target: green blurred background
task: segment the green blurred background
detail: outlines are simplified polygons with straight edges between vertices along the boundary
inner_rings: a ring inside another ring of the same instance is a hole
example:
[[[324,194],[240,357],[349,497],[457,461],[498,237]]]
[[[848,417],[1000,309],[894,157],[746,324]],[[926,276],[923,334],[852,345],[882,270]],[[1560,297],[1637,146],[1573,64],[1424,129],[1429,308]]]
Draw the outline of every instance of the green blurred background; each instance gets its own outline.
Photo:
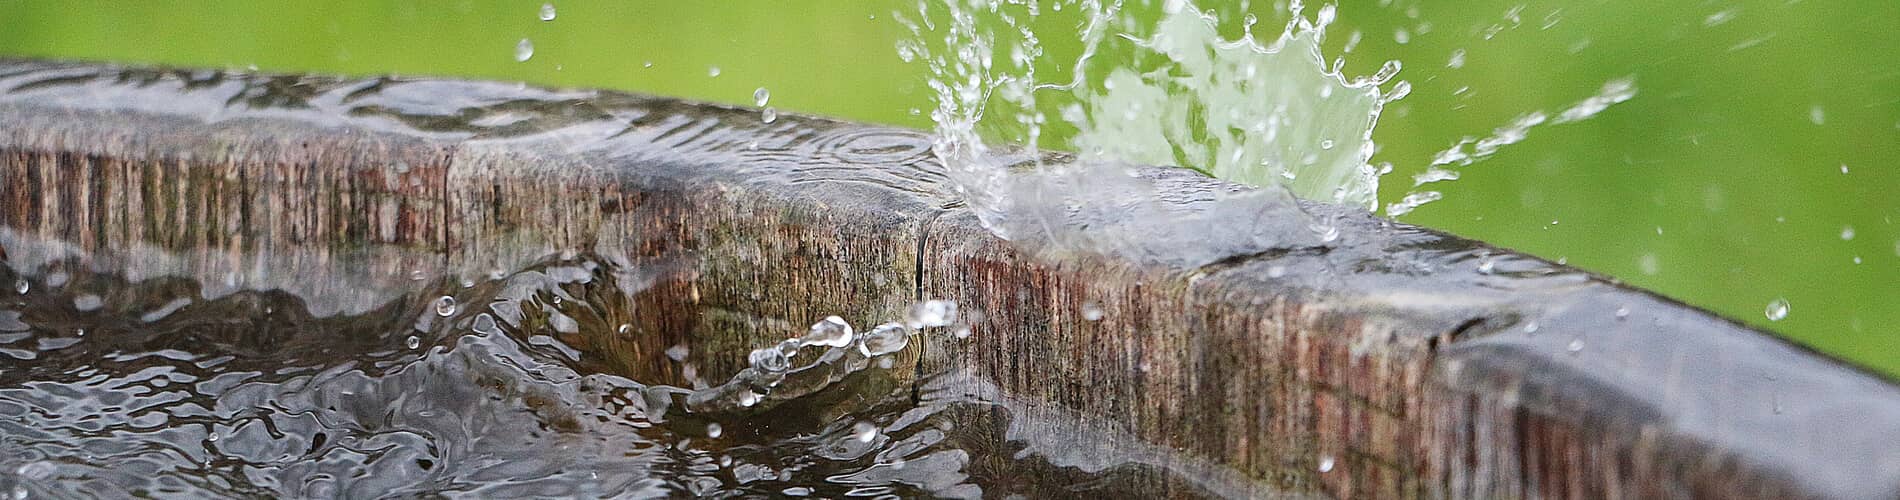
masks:
[[[1900,138],[1900,3],[1891,0],[1691,2],[1633,0],[1508,2],[1481,0],[1429,5],[1399,0],[1343,2],[1329,36],[1327,57],[1339,56],[1355,31],[1361,40],[1347,56],[1347,74],[1368,74],[1386,59],[1402,60],[1411,96],[1388,107],[1375,133],[1379,160],[1398,166],[1384,181],[1383,202],[1401,198],[1433,155],[1466,136],[1481,137],[1528,111],[1558,112],[1615,78],[1633,77],[1638,95],[1584,122],[1537,127],[1524,141],[1462,171],[1463,179],[1429,186],[1446,196],[1402,219],[1579,265],[1782,333],[1803,343],[1893,375],[1900,374]],[[924,129],[930,124],[913,110],[932,109],[923,66],[901,62],[893,46],[908,33],[890,14],[917,10],[914,1],[555,2],[556,20],[537,19],[542,2],[406,1],[308,2],[0,1],[0,55],[351,74],[445,75],[622,89],[749,105],[754,89],[765,86],[778,108]],[[1271,35],[1287,17],[1265,2],[1252,8]],[[1775,298],[1787,298],[1793,313],[1772,323],[1762,311]],[[515,62],[516,43],[526,37],[536,48],[530,61]],[[1046,39],[1058,60],[1076,44]],[[1241,7],[1204,5],[1235,19]],[[1458,49],[1465,52],[1462,68],[1447,65]]]

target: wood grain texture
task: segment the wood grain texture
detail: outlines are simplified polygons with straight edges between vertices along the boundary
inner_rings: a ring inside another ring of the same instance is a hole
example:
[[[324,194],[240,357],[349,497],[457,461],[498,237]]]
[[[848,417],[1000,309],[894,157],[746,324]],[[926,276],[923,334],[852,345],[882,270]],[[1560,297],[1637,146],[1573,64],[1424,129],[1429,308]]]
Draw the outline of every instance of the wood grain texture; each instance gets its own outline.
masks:
[[[897,318],[916,299],[949,297],[975,313],[971,337],[919,336],[919,372],[954,374],[910,381],[1008,402],[1023,428],[1046,434],[1084,427],[1117,440],[1045,439],[1035,446],[1045,456],[1124,456],[1208,482],[1156,481],[1154,495],[1317,493],[1336,497],[1515,498],[1892,498],[1900,495],[1900,395],[1894,383],[1723,318],[1586,272],[1346,209],[1315,204],[1299,207],[1340,227],[1338,240],[1261,246],[1306,231],[1272,203],[1219,207],[1251,218],[1249,224],[1192,219],[1157,229],[1152,219],[1098,220],[1087,231],[1169,236],[1114,246],[1077,245],[1062,231],[995,237],[952,194],[923,134],[792,115],[765,124],[750,110],[592,90],[550,90],[487,82],[337,79],[12,60],[0,70],[0,245],[10,266],[58,258],[62,247],[23,243],[56,240],[130,276],[185,276],[211,287],[280,289],[306,299],[319,314],[369,310],[420,285],[508,271],[562,252],[589,252],[636,271],[617,278],[618,293],[589,298],[630,331],[596,328],[579,340],[604,369],[654,383],[684,383],[660,353],[685,343],[709,376],[735,372],[749,349],[799,333],[815,319],[838,313],[862,328]],[[1176,169],[1155,168],[1142,179],[1172,194],[1246,190]],[[1212,203],[1177,199],[1168,209]]]

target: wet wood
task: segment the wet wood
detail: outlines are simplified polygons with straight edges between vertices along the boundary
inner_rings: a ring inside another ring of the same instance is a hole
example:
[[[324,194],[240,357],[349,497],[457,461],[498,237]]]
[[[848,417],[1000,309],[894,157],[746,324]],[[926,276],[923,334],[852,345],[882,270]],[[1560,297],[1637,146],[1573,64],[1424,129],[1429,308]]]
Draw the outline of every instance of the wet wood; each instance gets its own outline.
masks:
[[[1317,493],[1341,497],[1894,498],[1900,492],[1900,390],[1894,383],[1718,316],[1564,266],[1345,209],[1309,204],[1303,209],[1339,225],[1336,241],[1254,249],[1262,235],[1293,234],[1292,220],[1261,216],[1258,228],[1176,227],[1192,237],[1139,243],[1138,248],[1070,246],[1054,234],[991,235],[951,192],[923,134],[790,115],[766,124],[751,110],[589,90],[549,90],[483,82],[351,80],[15,61],[0,68],[0,245],[10,266],[29,266],[74,255],[139,276],[184,276],[213,289],[281,289],[304,299],[317,314],[362,312],[428,287],[513,269],[566,252],[592,252],[635,271],[616,280],[621,293],[597,298],[609,312],[603,323],[582,339],[604,368],[648,382],[684,383],[664,349],[685,343],[708,376],[736,372],[747,350],[799,333],[815,319],[836,313],[862,328],[893,319],[920,298],[953,298],[974,315],[970,338],[928,334],[913,351],[922,373],[950,374],[911,382],[1008,401],[1019,427],[1043,434],[1088,427],[1117,440],[1041,440],[1032,447],[1046,456],[1142,456],[1143,464],[1210,481],[1156,481],[1154,495]],[[1231,190],[1235,187],[1173,169],[1151,169],[1148,176],[1171,189]],[[1091,231],[1151,231],[1141,220],[1109,221]]]

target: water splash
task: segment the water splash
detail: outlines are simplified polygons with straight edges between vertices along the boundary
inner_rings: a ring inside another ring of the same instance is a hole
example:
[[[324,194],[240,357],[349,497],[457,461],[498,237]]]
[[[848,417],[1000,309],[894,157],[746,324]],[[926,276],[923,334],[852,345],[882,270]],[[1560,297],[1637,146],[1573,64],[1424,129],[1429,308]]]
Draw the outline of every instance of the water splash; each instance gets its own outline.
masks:
[[[1409,86],[1401,81],[1388,91],[1379,89],[1400,70],[1395,60],[1370,77],[1348,78],[1341,74],[1342,60],[1327,63],[1319,48],[1335,10],[1325,5],[1309,20],[1297,3],[1289,7],[1292,21],[1268,44],[1255,39],[1249,14],[1238,39],[1223,38],[1218,17],[1182,0],[1137,6],[1094,0],[1071,0],[1052,3],[953,0],[937,3],[926,0],[913,12],[896,16],[914,35],[896,46],[898,57],[926,65],[936,108],[930,112],[937,136],[934,151],[946,166],[958,190],[993,232],[1011,238],[1011,228],[1042,222],[1010,220],[1024,213],[1021,170],[1047,168],[1043,145],[1076,152],[1068,167],[1091,171],[1130,164],[1180,165],[1220,177],[1308,198],[1374,208],[1380,170],[1368,164],[1374,149],[1370,134],[1384,104],[1407,94]],[[1068,42],[1079,49],[1057,55],[1044,39]],[[1330,225],[1316,222],[1315,233],[1330,233]],[[1129,199],[1156,193],[1127,192]],[[1063,26],[1063,31],[1041,30],[1042,26]]]

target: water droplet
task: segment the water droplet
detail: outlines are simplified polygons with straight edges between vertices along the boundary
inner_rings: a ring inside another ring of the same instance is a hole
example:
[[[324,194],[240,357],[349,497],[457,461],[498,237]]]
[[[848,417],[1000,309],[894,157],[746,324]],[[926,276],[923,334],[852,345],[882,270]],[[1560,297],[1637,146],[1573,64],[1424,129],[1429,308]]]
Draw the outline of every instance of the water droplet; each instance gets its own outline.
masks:
[[[762,395],[747,389],[739,395],[738,403],[743,407],[751,407],[756,405],[762,399]]]
[[[896,323],[887,323],[878,326],[865,335],[859,346],[862,353],[868,357],[893,353],[904,349],[908,342],[908,330],[903,325]]]
[[[948,326],[956,321],[957,305],[955,301],[941,300],[932,300],[912,305],[907,312],[906,325],[913,329]]]
[[[837,316],[830,316],[812,325],[809,331],[803,338],[803,344],[836,347],[843,347],[851,344],[854,338],[853,328],[844,320]]]
[[[955,338],[966,339],[972,335],[972,329],[966,325],[959,325],[954,331]]]
[[[413,270],[410,274],[410,279],[413,281],[421,281],[426,279],[426,274],[421,270]]]
[[[721,425],[717,423],[709,423],[706,428],[706,433],[709,438],[719,438],[723,433],[723,429]]]
[[[879,432],[877,426],[869,422],[860,421],[853,425],[853,437],[861,442],[868,443],[877,437]]]
[[[1850,170],[1849,169],[1848,165],[1844,164],[1840,164],[1840,172],[1843,174],[1848,174]]]
[[[1099,321],[1105,317],[1105,313],[1102,307],[1099,303],[1093,301],[1089,301],[1082,304],[1082,315],[1085,320],[1092,321]]]
[[[1319,460],[1317,470],[1322,473],[1327,473],[1332,471],[1335,467],[1336,463],[1334,458],[1328,455],[1322,455]]]
[[[631,337],[634,330],[632,325],[628,324],[621,324],[616,330],[617,334],[623,339]]]
[[[456,300],[450,296],[442,296],[435,301],[434,306],[434,311],[438,316],[447,317],[453,315],[457,312],[458,306]]]
[[[769,90],[761,86],[760,88],[756,89],[753,95],[755,105],[763,107],[769,102],[770,96]]]
[[[708,77],[718,77],[723,72],[718,66],[709,66],[708,71]]]
[[[769,374],[779,374],[790,370],[790,359],[776,347],[769,347],[752,350],[748,357],[750,365],[761,372]]]
[[[534,54],[534,46],[531,40],[524,38],[517,43],[514,53],[514,59],[518,62],[527,62]]]
[[[1584,347],[1584,343],[1582,339],[1573,339],[1566,347],[1567,351],[1574,354],[1580,352]]]
[[[419,337],[413,335],[408,337],[405,341],[405,346],[409,349],[416,349],[420,347],[420,341]]]
[[[14,285],[14,289],[17,294],[24,295],[30,290],[30,283],[24,279],[17,279]],[[1895,249],[1900,250],[1900,245],[1897,245]]]
[[[778,114],[775,108],[771,107],[764,107],[761,112],[761,120],[765,123],[772,123],[776,121]]]
[[[1840,233],[1840,238],[1845,241],[1852,240],[1855,236],[1855,229],[1851,226],[1844,226]]]
[[[1820,104],[1814,104],[1809,111],[1809,118],[1812,123],[1816,125],[1823,125],[1826,121],[1825,109]]]
[[[206,440],[210,442],[216,442],[220,439],[220,435],[215,432],[207,434]]]
[[[676,362],[684,361],[690,353],[690,349],[683,344],[679,344],[670,347],[665,351],[665,355],[670,359]]]
[[[555,19],[557,15],[556,7],[551,3],[544,3],[539,10],[539,19],[542,21],[551,21]]]
[[[1523,331],[1527,334],[1533,334],[1537,332],[1540,328],[1539,322],[1534,321],[1530,321],[1523,327]]]
[[[1765,310],[1765,316],[1771,321],[1780,321],[1786,318],[1791,311],[1791,304],[1784,298],[1776,298],[1768,304]]]

